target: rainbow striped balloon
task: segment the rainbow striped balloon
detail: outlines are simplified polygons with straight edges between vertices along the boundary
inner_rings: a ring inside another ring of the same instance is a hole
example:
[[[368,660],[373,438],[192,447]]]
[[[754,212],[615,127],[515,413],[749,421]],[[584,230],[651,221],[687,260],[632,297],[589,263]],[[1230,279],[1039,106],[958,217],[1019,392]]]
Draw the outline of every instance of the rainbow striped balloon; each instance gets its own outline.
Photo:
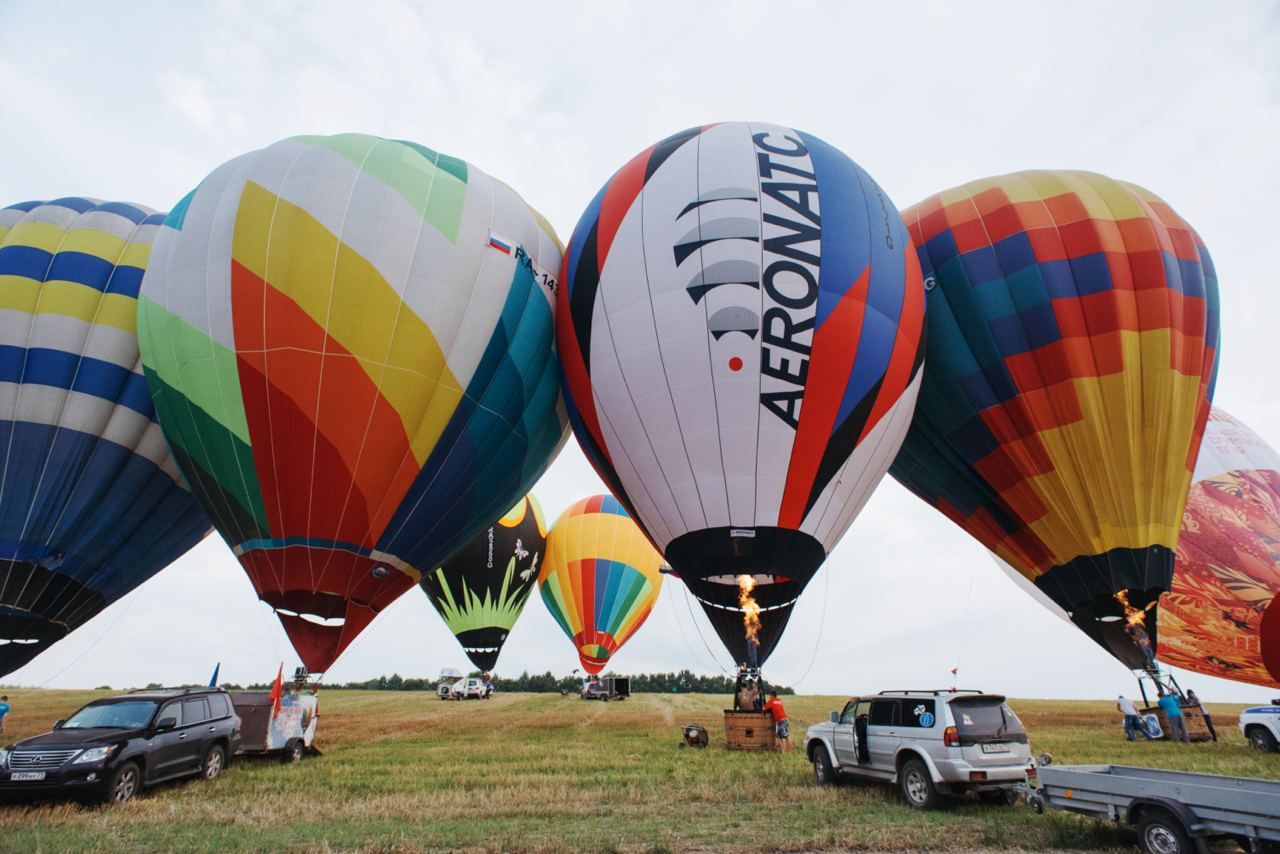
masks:
[[[138,309],[142,356],[160,420],[180,466],[264,600],[275,609],[307,667],[323,671],[378,612],[515,504],[537,479],[567,435],[554,351],[553,297],[560,247],[551,229],[514,191],[463,161],[409,142],[347,134],[288,139],[220,166],[172,211],[159,236]]]
[[[620,503],[611,495],[597,495],[579,501],[563,512],[548,534],[545,559],[538,580],[543,602],[577,649],[582,666],[589,673],[598,673],[647,619],[662,587],[661,557]]]

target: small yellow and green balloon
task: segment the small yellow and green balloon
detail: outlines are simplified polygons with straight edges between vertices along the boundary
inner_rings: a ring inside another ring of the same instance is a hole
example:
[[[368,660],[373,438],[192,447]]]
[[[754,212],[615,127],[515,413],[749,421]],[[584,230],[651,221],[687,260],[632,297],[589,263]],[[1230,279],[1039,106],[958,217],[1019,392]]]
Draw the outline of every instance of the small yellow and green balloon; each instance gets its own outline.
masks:
[[[574,644],[585,672],[600,673],[612,656],[643,624],[657,599],[662,584],[661,557],[620,503],[611,495],[597,495],[576,502],[561,514],[548,533],[545,559],[538,580],[542,599],[561,628]]]

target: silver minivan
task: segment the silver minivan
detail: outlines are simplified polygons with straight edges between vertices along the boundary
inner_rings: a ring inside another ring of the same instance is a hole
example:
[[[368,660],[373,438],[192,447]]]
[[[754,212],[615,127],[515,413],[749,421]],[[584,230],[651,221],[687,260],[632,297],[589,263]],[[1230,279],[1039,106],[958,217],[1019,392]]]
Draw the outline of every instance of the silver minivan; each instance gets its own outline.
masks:
[[[943,795],[973,790],[989,800],[1010,802],[1029,770],[1034,774],[1026,730],[1003,696],[968,690],[901,690],[851,698],[840,712],[832,712],[829,721],[808,727],[805,752],[812,763],[816,782],[825,785],[845,779],[869,779],[898,784],[909,805],[926,810],[938,806]]]

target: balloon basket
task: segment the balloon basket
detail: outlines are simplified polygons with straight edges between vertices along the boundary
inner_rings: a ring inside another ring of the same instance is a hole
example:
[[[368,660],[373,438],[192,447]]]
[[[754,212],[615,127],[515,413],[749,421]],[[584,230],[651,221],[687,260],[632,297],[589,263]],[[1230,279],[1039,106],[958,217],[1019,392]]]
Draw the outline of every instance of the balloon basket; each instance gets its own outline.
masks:
[[[778,746],[773,718],[769,712],[750,710],[724,710],[724,723],[726,746],[729,750],[777,750]]]

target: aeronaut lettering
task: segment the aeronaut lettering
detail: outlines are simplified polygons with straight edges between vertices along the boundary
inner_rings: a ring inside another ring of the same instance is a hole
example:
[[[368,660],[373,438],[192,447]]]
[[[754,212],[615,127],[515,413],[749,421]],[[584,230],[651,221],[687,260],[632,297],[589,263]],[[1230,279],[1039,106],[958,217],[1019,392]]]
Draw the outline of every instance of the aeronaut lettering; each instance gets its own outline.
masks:
[[[816,319],[821,245],[820,195],[807,147],[795,136],[761,133],[753,135],[761,189],[763,274],[760,279],[766,305],[762,320],[761,351],[761,405],[793,429],[798,427]]]

